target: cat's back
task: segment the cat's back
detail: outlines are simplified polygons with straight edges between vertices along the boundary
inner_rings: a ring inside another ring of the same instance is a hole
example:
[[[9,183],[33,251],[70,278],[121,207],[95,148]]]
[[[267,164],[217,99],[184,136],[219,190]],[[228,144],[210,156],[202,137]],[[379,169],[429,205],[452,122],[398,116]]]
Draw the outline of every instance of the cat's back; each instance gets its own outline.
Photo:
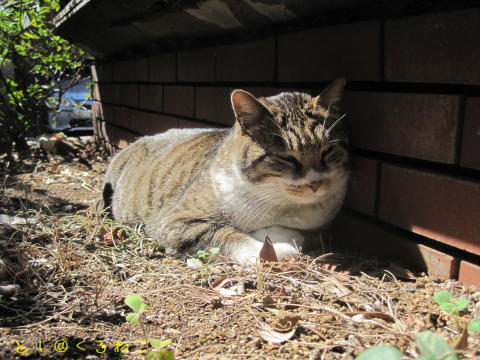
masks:
[[[108,167],[106,175],[105,182],[109,182],[115,185],[122,172],[130,168],[141,165],[144,161],[153,160],[161,156],[176,146],[191,139],[200,134],[210,132],[215,129],[168,129],[170,130],[158,134],[142,137],[123,149],[113,157]]]
[[[162,207],[169,207],[174,201],[171,194],[181,194],[184,190],[207,164],[217,146],[227,134],[229,130],[221,129],[171,129],[163,133],[142,137],[118,153],[112,160],[106,173],[105,184],[110,184],[113,191],[111,206],[115,218],[130,221],[144,220],[150,216],[151,212]]]

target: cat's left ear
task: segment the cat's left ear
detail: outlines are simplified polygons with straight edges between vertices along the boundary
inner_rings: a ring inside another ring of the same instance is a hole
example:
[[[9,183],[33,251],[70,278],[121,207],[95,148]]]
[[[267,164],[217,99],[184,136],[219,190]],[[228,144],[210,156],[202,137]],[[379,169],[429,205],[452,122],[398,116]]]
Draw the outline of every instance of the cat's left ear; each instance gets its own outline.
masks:
[[[326,87],[318,96],[313,99],[313,101],[316,106],[321,105],[325,106],[336,105],[341,100],[346,82],[345,78],[338,78]]]
[[[234,90],[231,95],[231,101],[236,120],[239,121],[242,127],[248,128],[261,120],[269,111],[257,98],[248,92],[243,90]]]

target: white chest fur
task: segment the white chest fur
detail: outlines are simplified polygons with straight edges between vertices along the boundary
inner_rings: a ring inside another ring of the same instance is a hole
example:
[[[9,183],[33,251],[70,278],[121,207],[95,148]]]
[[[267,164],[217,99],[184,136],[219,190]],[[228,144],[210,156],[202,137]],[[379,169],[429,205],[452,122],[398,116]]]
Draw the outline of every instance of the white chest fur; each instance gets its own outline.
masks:
[[[345,186],[340,186],[331,194],[322,198],[320,202],[312,204],[294,204],[286,194],[271,186],[256,186],[244,180],[238,170],[233,165],[227,169],[213,169],[211,173],[216,193],[223,205],[224,211],[231,216],[234,226],[245,232],[249,232],[275,225],[304,230],[315,230],[329,222],[336,213],[344,198]]]

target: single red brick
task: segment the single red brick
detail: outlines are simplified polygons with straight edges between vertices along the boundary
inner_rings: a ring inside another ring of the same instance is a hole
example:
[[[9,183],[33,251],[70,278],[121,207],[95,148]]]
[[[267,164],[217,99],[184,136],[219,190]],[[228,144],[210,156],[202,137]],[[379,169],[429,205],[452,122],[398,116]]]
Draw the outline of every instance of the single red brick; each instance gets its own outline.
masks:
[[[457,278],[459,269],[459,260],[450,255],[444,253],[438,250],[420,244],[416,246],[421,255],[422,259],[427,266],[427,271],[429,275],[445,279],[453,279]]]
[[[139,92],[138,85],[136,84],[124,84],[120,85],[121,84],[117,85],[119,87],[120,99],[120,105],[125,106],[138,107],[139,103]]]
[[[152,57],[148,57],[148,82],[176,82],[176,55],[173,53],[166,54]]]
[[[197,119],[206,120],[217,123],[222,124],[232,125],[234,121],[234,114],[231,107],[230,96],[232,88],[224,87],[196,87],[195,94],[195,116]]]
[[[113,82],[146,82],[148,79],[148,68],[147,66],[148,62],[148,58],[137,58],[139,59],[127,60],[121,61],[113,63]]]
[[[109,64],[96,64],[92,66],[91,67],[92,81],[95,82],[109,82],[113,81],[113,66]]]
[[[368,92],[346,92],[343,103],[343,108],[347,115],[351,143],[354,148],[366,149],[410,157],[453,164],[456,160],[457,137],[461,102],[461,97],[452,95],[415,94]]]
[[[331,230],[334,242],[333,246],[339,248],[345,248],[358,251],[364,251],[370,254],[377,256],[378,258],[401,263],[416,270],[427,271],[430,275],[446,279],[454,278],[458,272],[458,261],[453,257],[434,249],[417,243],[408,237],[392,231],[380,223],[365,220],[350,214],[342,213],[334,221]]]
[[[109,123],[116,125],[117,125],[124,128],[131,129],[132,110],[120,107],[114,107],[113,110],[113,121],[109,121]]]
[[[480,98],[476,97],[477,98],[468,98],[466,102],[463,135],[463,141],[461,155],[460,165],[480,170]]]
[[[203,49],[181,52],[177,53],[177,62],[178,80],[184,82],[215,82],[215,62],[216,52],[214,48],[203,48]]]
[[[135,69],[135,71],[130,73],[132,74],[131,75],[130,80],[134,82],[147,82],[148,80],[148,58],[146,57],[142,57],[144,58],[140,58],[134,59],[129,61],[129,67]]]
[[[103,102],[114,104],[118,104],[120,101],[120,88],[118,84],[104,84],[100,83],[98,84],[99,96],[99,100]]]
[[[480,36],[480,9],[469,9],[449,13],[433,14],[388,20],[385,25],[385,78],[390,81],[436,82],[445,83],[480,84],[480,48],[477,41]]]
[[[146,110],[156,111],[159,112],[163,110],[163,85],[139,85],[139,90],[140,94],[139,97],[139,107]]]
[[[377,182],[377,173],[378,161],[356,155],[351,158],[352,165],[348,192],[347,193],[345,206],[349,208],[373,216],[375,215],[376,194]]]
[[[110,105],[103,103],[102,104],[102,115],[103,115],[102,119],[106,122],[114,123],[114,110],[115,106]]]
[[[374,21],[372,22],[361,22],[344,25],[323,27],[303,31],[286,33],[278,36],[278,72],[279,81],[285,82],[292,81],[312,82],[321,81],[329,81],[339,77],[345,77],[351,81],[381,81],[381,70],[380,35],[381,27],[380,22]]]
[[[193,117],[194,113],[194,88],[187,86],[164,86],[164,111],[169,114]]]
[[[247,81],[251,82],[270,81],[274,81],[275,61],[275,42],[273,38],[243,43],[239,43],[223,46],[217,48],[216,77],[216,81]]]
[[[480,183],[467,181],[440,175],[400,167],[391,165],[383,164],[382,168],[379,217],[385,221],[411,231],[467,251],[480,255]]]
[[[132,128],[136,131],[144,135],[151,135],[163,132],[171,128],[178,128],[178,119],[175,117],[139,111],[134,111],[132,115]]]
[[[480,288],[480,265],[471,263],[466,261],[460,261],[460,268],[458,280],[463,283],[476,286],[476,287]]]
[[[134,71],[132,70],[134,69],[129,69],[128,65],[128,61],[118,61],[112,64],[113,68],[113,81],[116,82],[125,82],[130,81],[130,70]]]

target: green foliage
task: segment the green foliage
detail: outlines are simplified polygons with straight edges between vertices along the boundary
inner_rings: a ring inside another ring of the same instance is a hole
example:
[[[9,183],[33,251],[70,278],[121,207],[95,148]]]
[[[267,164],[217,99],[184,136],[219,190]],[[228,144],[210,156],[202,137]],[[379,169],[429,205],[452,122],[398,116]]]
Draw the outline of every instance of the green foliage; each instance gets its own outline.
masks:
[[[479,333],[480,333],[480,318],[475,318],[470,322],[468,326],[468,330],[473,331]]]
[[[212,248],[209,250],[198,250],[196,254],[197,258],[191,258],[187,260],[187,264],[188,264],[194,268],[199,267],[203,267],[203,272],[208,275],[210,275],[210,270],[209,266],[215,256],[220,252],[220,248]]]
[[[377,346],[368,349],[361,353],[355,360],[401,360],[401,354],[399,350],[395,347],[389,346]]]
[[[132,324],[136,325],[140,325],[145,338],[146,343],[149,344],[151,350],[147,353],[145,359],[150,360],[175,360],[174,353],[170,350],[164,348],[171,343],[170,339],[159,340],[157,339],[152,339],[148,341],[146,332],[143,324],[144,318],[144,312],[149,309],[148,305],[144,303],[142,297],[137,294],[129,294],[125,299],[125,304],[131,308],[134,312],[130,313],[126,315],[126,321]]]
[[[147,353],[145,359],[148,360],[174,360],[175,358],[173,352],[167,349],[161,349],[158,351],[151,351]]]
[[[170,344],[171,342],[171,340],[170,339],[160,340],[156,339],[152,339],[150,342],[151,346],[157,349],[160,349]]]
[[[142,313],[146,310],[148,309],[148,305],[144,303],[140,295],[134,294],[132,294],[127,296],[125,300],[125,304],[129,306],[132,310],[138,313]]]
[[[422,331],[416,335],[416,343],[421,355],[417,360],[458,360],[455,350],[451,347],[443,337],[435,333],[428,331]],[[449,291],[444,290],[434,294],[434,298],[441,310],[448,311],[453,315],[458,327],[461,333],[464,326],[459,325],[458,321],[459,313],[467,308],[469,304],[468,300],[462,298],[454,299]],[[401,354],[397,348],[386,346],[377,346],[366,350],[359,355],[355,360],[401,360]],[[468,325],[468,330],[475,332],[480,333],[480,318],[474,318]]]
[[[416,335],[416,343],[419,350],[424,359],[441,360],[457,360],[458,358],[453,350],[442,336],[429,331],[422,331]]]
[[[416,360],[459,360],[453,348],[451,348],[443,337],[430,331],[422,331],[416,335],[416,344],[422,356]],[[361,353],[355,360],[400,360],[402,355],[397,348],[389,346],[376,346],[368,349]]]
[[[60,96],[80,78],[87,57],[84,52],[53,33],[54,26],[52,20],[55,14],[60,9],[59,0],[10,0],[0,5],[0,71],[0,120],[1,138],[16,141],[28,134],[32,134],[47,124],[49,107],[52,103],[51,98],[54,93],[58,92]],[[15,78],[11,78],[5,75],[7,67],[15,70]],[[73,79],[65,88],[59,88],[59,82],[66,79]]]
[[[171,340],[170,339],[160,340],[156,339],[152,339],[150,342],[151,345],[155,350],[147,353],[146,358],[148,360],[150,359],[155,360],[174,360],[175,358],[173,352],[167,349],[164,349],[164,347],[170,344]]]
[[[467,308],[469,304],[468,300],[461,298],[454,301],[449,291],[444,290],[439,292],[435,293],[434,298],[436,302],[440,305],[440,309],[451,313],[458,316],[459,312]]]

